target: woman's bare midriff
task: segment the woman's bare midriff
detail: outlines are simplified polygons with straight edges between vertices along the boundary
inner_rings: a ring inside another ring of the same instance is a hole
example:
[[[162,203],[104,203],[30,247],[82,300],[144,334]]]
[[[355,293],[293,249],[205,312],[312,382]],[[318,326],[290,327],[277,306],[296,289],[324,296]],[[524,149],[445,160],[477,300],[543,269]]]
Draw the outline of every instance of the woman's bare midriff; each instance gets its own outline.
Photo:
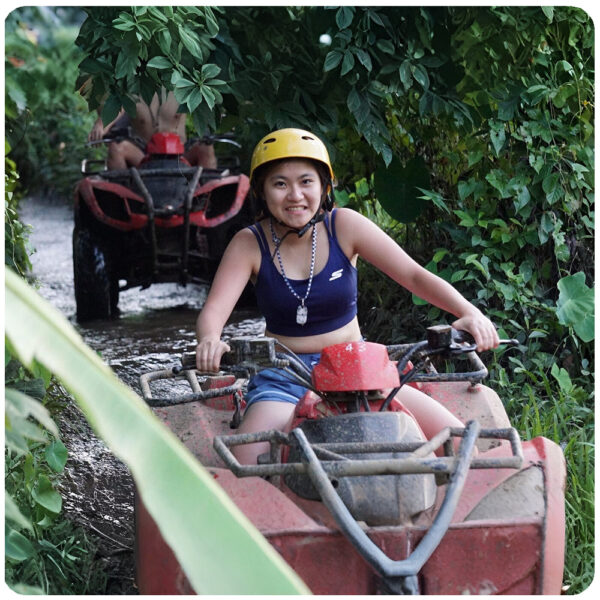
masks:
[[[296,353],[317,353],[322,351],[325,347],[337,344],[358,341],[362,339],[357,317],[348,323],[348,324],[336,330],[322,334],[303,337],[293,337],[274,334],[266,330],[265,336],[274,338]]]

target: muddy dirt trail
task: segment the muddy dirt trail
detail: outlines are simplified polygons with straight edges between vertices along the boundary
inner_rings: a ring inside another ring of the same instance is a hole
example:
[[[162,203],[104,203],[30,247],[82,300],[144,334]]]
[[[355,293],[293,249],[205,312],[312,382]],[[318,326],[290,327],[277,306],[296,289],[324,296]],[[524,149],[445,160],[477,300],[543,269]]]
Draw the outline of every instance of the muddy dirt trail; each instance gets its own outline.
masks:
[[[121,293],[119,302],[120,314],[118,318],[79,325],[75,318],[71,240],[73,225],[72,207],[68,204],[49,200],[25,199],[20,208],[21,221],[32,226],[29,242],[35,251],[31,258],[33,273],[39,284],[39,293],[64,314],[80,333],[88,345],[100,354],[123,382],[139,393],[138,377],[144,372],[166,368],[174,364],[183,350],[191,348],[195,341],[194,327],[196,316],[206,297],[207,286],[166,284],[152,286],[146,290],[132,289]],[[62,489],[65,515],[88,530],[99,540],[102,559],[106,564],[109,576],[108,594],[135,594],[133,551],[134,534],[133,519],[134,483],[127,469],[92,432],[75,405],[70,403],[58,420],[62,436],[69,450],[69,457]],[[258,335],[264,332],[264,322],[253,311],[235,311],[225,331],[224,335]]]

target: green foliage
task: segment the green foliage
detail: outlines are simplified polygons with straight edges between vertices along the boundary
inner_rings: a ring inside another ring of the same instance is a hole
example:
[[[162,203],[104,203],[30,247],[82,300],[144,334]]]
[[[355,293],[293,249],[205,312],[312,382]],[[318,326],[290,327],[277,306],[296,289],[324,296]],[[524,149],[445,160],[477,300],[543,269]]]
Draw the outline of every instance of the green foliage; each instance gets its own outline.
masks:
[[[210,61],[211,52],[215,49],[214,40],[219,31],[218,14],[222,10],[216,7],[165,7],[137,6],[120,8],[106,7],[85,9],[88,15],[80,30],[76,43],[86,55],[79,65],[80,75],[78,86],[92,110],[102,108],[102,119],[106,123],[114,119],[122,107],[134,115],[136,98],[141,98],[149,104],[155,92],[163,87],[173,91],[184,109],[193,114],[199,132],[203,132],[208,125],[215,126],[215,107],[223,103],[222,93],[229,88],[220,76],[222,69]]]
[[[393,7],[229,7],[221,9],[177,7],[90,8],[77,42],[87,57],[80,63],[81,89],[92,109],[104,104],[106,121],[122,107],[133,112],[133,95],[148,99],[162,86],[173,90],[199,126],[235,127],[241,135],[254,142],[268,129],[295,125],[321,132],[332,145],[336,138],[366,140],[358,173],[349,169],[348,155],[334,152],[341,182],[365,176],[376,164],[378,155],[389,165],[395,151],[396,138],[389,124],[388,110],[394,98],[421,94],[437,82],[448,88],[448,77],[455,74],[448,66],[447,48],[435,40],[449,40],[447,17],[440,27],[427,11]],[[433,82],[426,68],[437,69]],[[466,110],[461,106],[455,109],[462,113]]]
[[[8,271],[6,279],[7,343],[23,363],[32,367],[39,363],[58,378],[72,395],[94,430],[129,468],[144,504],[180,563],[194,589],[208,593],[272,593],[295,594],[308,592],[305,585],[240,511],[214,480],[185,447],[158,419],[139,396],[121,382],[81,338],[66,319],[14,273]],[[35,500],[45,514],[52,514],[59,505],[48,484],[50,477],[40,478],[35,488]],[[236,564],[236,578],[231,577],[231,563]],[[56,458],[60,465],[62,454],[59,450]]]
[[[430,173],[423,159],[419,157],[411,158],[404,166],[397,161],[393,161],[388,167],[382,166],[374,174],[374,192],[385,210],[394,218],[400,222],[406,223],[414,221],[423,211],[424,203],[418,190],[429,185]],[[398,197],[403,198],[401,203],[397,202]]]
[[[9,144],[5,140],[5,254],[5,264],[23,276],[31,267],[27,243],[29,228],[19,221],[17,210],[19,198],[18,189],[19,177],[15,163],[9,156],[10,150]]]
[[[84,594],[104,588],[106,577],[95,562],[95,547],[82,531],[62,516],[62,497],[56,488],[57,478],[63,471],[67,460],[67,451],[60,439],[58,430],[47,406],[53,396],[50,374],[38,364],[34,364],[30,373],[12,355],[7,348],[5,371],[5,535],[6,581],[16,592],[30,594]]]
[[[106,576],[95,561],[96,548],[82,530],[76,527],[61,514],[62,498],[56,488],[58,479],[66,464],[67,452],[48,408],[53,396],[50,374],[36,362],[29,372],[15,359],[7,345],[5,353],[5,581],[15,592],[23,594],[84,594],[105,589]],[[11,154],[10,144],[5,139],[5,264],[23,277],[31,270],[28,240],[29,228],[19,221],[17,210],[21,192],[16,160],[23,166],[24,157],[29,160],[27,147]],[[7,92],[6,111],[8,135],[14,134],[20,119],[27,112],[26,93],[20,84],[24,81],[21,71],[17,76],[13,69],[24,67],[13,53],[15,45],[7,42],[11,67],[7,69]],[[47,134],[34,128],[29,132],[46,140]],[[20,37],[20,43],[26,48],[34,42]],[[15,19],[14,14],[7,19],[7,31]]]
[[[579,8],[525,8],[463,8],[419,10],[421,17],[428,12],[427,27],[419,33],[418,63],[428,72],[417,81],[403,70],[406,94],[389,96],[388,117],[394,145],[405,164],[421,156],[431,174],[431,186],[419,186],[425,206],[410,232],[405,232],[406,250],[457,287],[507,330],[510,335],[530,344],[531,355],[543,348],[559,348],[564,358],[574,352],[589,360],[592,347],[580,344],[593,338],[593,292],[588,288],[593,279],[593,113],[590,105],[593,100],[593,24]],[[388,184],[379,200],[397,218],[412,210],[400,194],[390,200]],[[453,72],[452,95],[440,93]],[[434,42],[444,50],[441,55],[433,46],[433,31],[440,33]],[[574,292],[570,277],[575,277],[579,290]],[[586,308],[573,311],[582,298]],[[382,179],[391,179],[394,173],[388,169]],[[406,177],[396,176],[400,190]],[[433,54],[444,61],[431,61]]]
[[[6,135],[12,149],[11,158],[16,163],[23,191],[69,194],[79,175],[79,157],[83,155],[84,145],[94,120],[82,98],[75,90],[79,52],[73,43],[77,30],[74,26],[62,26],[57,16],[73,9],[38,7],[23,7],[12,12],[6,20],[5,31],[5,101]]]
[[[557,304],[557,315],[559,322],[563,325],[569,325],[573,326],[576,333],[584,342],[591,342],[594,338],[594,289],[586,286],[584,273],[580,272],[573,275],[562,278],[558,283],[558,288],[560,292],[559,298]]]
[[[22,534],[13,530],[7,535],[6,540],[11,546],[11,553],[19,544],[23,544],[22,552],[23,560],[16,561],[8,556],[8,548],[6,552],[6,581],[10,588],[20,594],[33,595],[48,594],[75,595],[93,594],[106,589],[107,575],[98,568],[95,547],[81,528],[76,528],[67,519],[56,519],[50,527],[43,532],[43,537],[32,543]]]

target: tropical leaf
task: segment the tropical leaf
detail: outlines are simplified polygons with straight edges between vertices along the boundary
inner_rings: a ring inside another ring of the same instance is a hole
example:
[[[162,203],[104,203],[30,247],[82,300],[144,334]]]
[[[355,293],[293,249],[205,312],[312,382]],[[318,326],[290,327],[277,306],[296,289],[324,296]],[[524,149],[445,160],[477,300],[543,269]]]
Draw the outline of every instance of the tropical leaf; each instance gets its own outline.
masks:
[[[34,531],[30,520],[23,515],[14,500],[9,494],[5,492],[5,520],[17,525],[18,528],[24,528],[30,531]]]
[[[159,69],[167,69],[172,68],[173,64],[169,59],[163,56],[156,56],[147,62],[147,67]]]
[[[45,457],[48,464],[52,470],[58,473],[62,472],[66,464],[68,456],[67,448],[64,445],[60,440],[55,440],[46,447],[45,452]]]
[[[27,538],[17,531],[9,528],[5,537],[5,553],[6,557],[16,562],[20,562],[32,558],[35,553],[33,546]]]
[[[54,436],[58,437],[59,433],[56,425],[52,419],[48,411],[42,404],[21,391],[13,388],[6,388],[5,393],[6,404],[5,411],[10,429],[17,429],[24,423],[29,423],[28,418],[33,418],[51,432]],[[33,439],[45,439],[42,435],[40,438],[36,437]]]
[[[48,477],[42,474],[37,480],[36,485],[32,491],[32,497],[36,503],[52,513],[59,514],[62,507],[62,497],[54,488]]]
[[[572,326],[579,337],[585,342],[589,342],[594,339],[594,289],[587,286],[585,282],[585,275],[582,271],[577,273],[563,278],[558,282],[558,287],[560,294],[557,303],[557,316],[560,324]]]
[[[337,50],[335,50],[328,53],[325,59],[324,64],[324,71],[326,72],[332,70],[338,66],[344,56],[343,53]]]
[[[6,271],[6,336],[21,362],[28,366],[36,360],[55,374],[74,397],[93,429],[130,469],[143,502],[177,557],[194,589],[207,594],[289,594],[308,593],[306,586],[237,508],[226,494],[180,442],[155,416],[139,396],[117,379],[111,370],[84,342],[64,317],[15,274]],[[14,549],[13,555],[26,557],[27,551],[21,538],[13,533],[11,539]],[[236,577],[231,577],[231,565],[235,565]]]
[[[375,191],[379,201],[388,214],[398,221],[404,223],[412,222],[420,215],[426,205],[420,192],[430,184],[430,176],[426,164],[421,158],[417,157],[408,161],[404,167],[395,159],[388,168],[382,167],[375,172]]]

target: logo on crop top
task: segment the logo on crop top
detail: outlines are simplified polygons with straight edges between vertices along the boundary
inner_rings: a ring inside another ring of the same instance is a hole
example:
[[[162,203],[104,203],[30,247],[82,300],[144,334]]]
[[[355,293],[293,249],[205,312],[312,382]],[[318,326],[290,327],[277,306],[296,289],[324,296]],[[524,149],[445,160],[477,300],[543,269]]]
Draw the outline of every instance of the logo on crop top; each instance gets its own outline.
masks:
[[[329,279],[329,281],[332,281],[341,278],[343,273],[343,269],[340,269],[333,272],[332,273]]]

